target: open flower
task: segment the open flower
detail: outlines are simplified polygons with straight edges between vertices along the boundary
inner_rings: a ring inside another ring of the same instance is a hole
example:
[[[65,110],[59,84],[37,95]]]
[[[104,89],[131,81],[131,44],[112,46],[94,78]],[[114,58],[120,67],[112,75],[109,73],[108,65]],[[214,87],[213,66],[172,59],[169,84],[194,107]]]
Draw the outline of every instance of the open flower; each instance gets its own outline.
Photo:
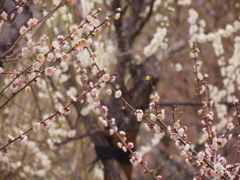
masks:
[[[49,67],[45,69],[45,74],[48,76],[53,76],[56,70],[56,68],[50,67]]]
[[[63,62],[68,62],[70,59],[70,55],[65,53],[62,53],[62,54],[61,58]]]
[[[38,123],[34,123],[33,126],[33,131],[35,132],[39,131],[41,127],[41,123],[39,121]]]
[[[32,70],[38,71],[41,65],[39,62],[35,62],[32,67],[34,69]]]
[[[156,121],[157,118],[155,114],[151,113],[150,114],[150,118],[152,121]]]
[[[20,29],[20,34],[22,35],[26,33],[28,29],[26,28],[28,27],[22,26]]]
[[[71,30],[71,32],[75,35],[79,34],[78,33],[78,28],[77,27],[73,27]]]
[[[27,23],[29,28],[30,26],[30,28],[36,26],[38,22],[39,21],[35,18],[32,18],[30,19],[29,20]]]
[[[84,39],[80,39],[79,41],[80,45],[84,48],[90,46],[92,43],[92,39],[87,39],[89,40]]]
[[[112,90],[111,89],[107,89],[107,94],[110,95],[112,94]]]
[[[158,114],[157,115],[157,119],[162,120],[166,119],[165,118],[165,109],[162,109],[160,113]]]
[[[39,64],[43,64],[43,63],[45,60],[45,56],[42,54],[38,54],[37,56],[37,60],[41,63]]]
[[[31,87],[27,86],[25,89],[25,93],[30,93],[31,91]]]
[[[7,18],[8,14],[4,11],[1,13],[1,17],[6,20],[7,20]]]
[[[234,124],[232,122],[227,124],[227,129],[232,130],[234,128]]]
[[[46,60],[49,62],[51,62],[54,57],[54,54],[53,53],[49,53]]]
[[[160,98],[158,95],[154,95],[153,98],[154,101],[158,102]]]
[[[120,17],[120,13],[117,13],[115,16],[115,20],[118,20]]]
[[[122,92],[119,90],[115,92],[115,98],[120,98],[122,96]]]
[[[103,81],[105,82],[109,81],[110,77],[108,74],[104,74],[102,78]]]
[[[203,161],[205,156],[205,153],[203,152],[199,152],[197,155],[197,157],[199,161]]]

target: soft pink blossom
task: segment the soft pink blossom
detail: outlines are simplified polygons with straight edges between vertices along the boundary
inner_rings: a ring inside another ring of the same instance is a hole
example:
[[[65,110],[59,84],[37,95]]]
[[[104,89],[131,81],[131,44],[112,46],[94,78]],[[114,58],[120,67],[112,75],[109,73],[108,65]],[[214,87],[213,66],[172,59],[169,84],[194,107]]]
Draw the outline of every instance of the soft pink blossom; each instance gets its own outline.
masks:
[[[64,62],[68,62],[70,59],[70,55],[65,53],[62,53],[61,60]]]
[[[120,17],[120,13],[117,13],[115,16],[115,20],[118,20]]]
[[[234,128],[234,124],[232,123],[228,123],[227,125],[227,129],[232,130]]]
[[[41,128],[41,123],[39,122],[35,123],[33,125],[33,131],[36,132],[40,130]]]
[[[33,67],[33,70],[38,71],[41,65],[39,62],[35,62],[32,67]]]
[[[30,26],[30,28],[36,26],[38,22],[39,21],[35,18],[32,18],[30,19],[29,20],[27,23],[29,28]]]
[[[105,82],[109,81],[110,77],[109,74],[104,74],[102,78],[103,81]]]
[[[56,70],[56,68],[50,67],[49,67],[45,69],[45,74],[48,76],[53,76]]]
[[[28,32],[26,31],[28,30],[27,27],[23,26],[20,28],[20,34],[22,35]]]

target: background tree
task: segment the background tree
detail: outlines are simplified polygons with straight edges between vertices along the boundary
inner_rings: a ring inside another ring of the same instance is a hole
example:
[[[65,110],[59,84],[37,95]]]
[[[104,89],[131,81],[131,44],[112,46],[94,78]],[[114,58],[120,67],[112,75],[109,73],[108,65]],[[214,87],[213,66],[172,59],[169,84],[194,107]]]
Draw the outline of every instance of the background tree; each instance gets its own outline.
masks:
[[[0,52],[1,74],[0,78],[1,88],[0,104],[1,122],[1,142],[0,175],[1,179],[24,179],[29,178],[40,179],[46,177],[50,179],[103,179],[144,179],[151,179],[150,175],[143,175],[142,163],[133,167],[129,160],[130,152],[125,153],[118,146],[119,139],[116,134],[109,135],[110,124],[106,127],[102,126],[107,120],[103,118],[105,110],[109,119],[114,118],[119,132],[124,131],[128,142],[132,142],[142,158],[148,162],[148,167],[165,179],[192,179],[200,170],[185,162],[186,157],[180,156],[186,151],[177,149],[171,135],[162,136],[157,133],[145,131],[145,127],[152,124],[139,122],[132,108],[142,110],[146,114],[150,114],[149,105],[152,101],[153,94],[160,95],[159,109],[165,109],[166,118],[163,122],[170,127],[179,120],[182,126],[186,126],[188,138],[196,151],[204,151],[204,141],[202,119],[205,119],[202,99],[195,96],[207,83],[211,84],[210,91],[203,91],[203,95],[210,96],[214,102],[214,128],[219,135],[224,134],[227,123],[236,122],[236,127],[230,132],[233,138],[225,147],[215,152],[225,157],[228,163],[239,163],[239,156],[235,156],[240,146],[236,144],[239,132],[238,121],[233,117],[236,113],[233,104],[239,95],[239,68],[240,40],[239,1],[213,1],[191,2],[191,0],[155,0],[71,1],[10,1],[1,0],[1,23]],[[196,64],[198,76],[193,73],[194,62],[190,53],[194,40],[199,51]],[[107,83],[101,83],[104,72],[112,77]],[[114,90],[121,90],[123,99],[114,97]],[[204,77],[208,77],[208,82],[199,81]],[[121,8],[120,19],[118,13],[117,8]],[[145,76],[150,76],[150,81],[146,81]],[[41,122],[39,130],[36,122]],[[29,138],[25,142],[25,134]],[[9,146],[4,147],[8,140]],[[238,146],[233,150],[232,145]],[[109,96],[111,90],[113,95]]]

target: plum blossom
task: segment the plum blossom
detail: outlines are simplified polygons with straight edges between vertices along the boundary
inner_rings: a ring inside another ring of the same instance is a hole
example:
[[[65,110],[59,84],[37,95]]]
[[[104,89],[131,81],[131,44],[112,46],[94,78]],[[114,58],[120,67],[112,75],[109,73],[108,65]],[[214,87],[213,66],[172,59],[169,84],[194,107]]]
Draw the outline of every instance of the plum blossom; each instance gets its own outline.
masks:
[[[7,20],[7,18],[8,14],[4,11],[1,13],[1,17],[6,20]]]
[[[112,129],[110,129],[109,132],[110,135],[113,135],[114,134],[114,130]]]
[[[120,13],[117,13],[115,16],[115,20],[118,20],[120,17],[121,16]]]
[[[124,146],[123,145],[122,150],[125,152],[127,152],[127,148]]]
[[[119,148],[122,148],[122,143],[120,142],[118,142],[117,145]]]
[[[143,112],[141,109],[137,109],[139,110],[136,110],[136,113],[137,121],[142,121],[144,113]]]
[[[131,142],[128,143],[128,148],[132,149],[134,146],[135,145]]]
[[[53,76],[56,70],[56,68],[50,67],[49,67],[45,69],[45,74],[48,76]]]
[[[64,62],[68,62],[70,59],[70,55],[65,53],[62,53],[61,60]]]
[[[30,19],[29,20],[27,23],[29,28],[30,26],[30,28],[36,26],[38,22],[39,21],[35,18],[32,18]]]
[[[52,61],[53,57],[54,59],[54,54],[53,53],[49,53],[47,56],[47,59],[45,59],[49,62]]]
[[[105,120],[101,117],[99,117],[99,120],[103,125],[105,127],[109,126],[108,125],[107,121]]]
[[[216,163],[215,165],[214,163],[214,168],[216,171],[220,171],[224,169],[224,168],[220,163]]]
[[[158,102],[160,99],[161,98],[157,95],[154,95],[153,98],[154,101]]]
[[[197,155],[197,157],[199,161],[203,161],[204,157],[205,157],[205,153],[203,152],[199,152]]]
[[[79,44],[80,42],[80,44],[83,48],[87,47],[91,45],[92,41],[91,39],[85,40],[87,39],[80,39]]]
[[[41,65],[39,62],[35,62],[32,66],[33,70],[38,71]]]
[[[122,94],[121,90],[119,90],[115,92],[115,98],[119,98],[123,95]]]
[[[25,93],[30,93],[31,91],[31,87],[27,86],[25,89]]]
[[[180,128],[180,124],[181,123],[178,122],[174,123],[174,127],[175,129],[179,129]]]
[[[165,118],[165,109],[163,109],[162,108],[161,113],[157,114],[157,119],[162,120],[166,119]]]
[[[19,138],[21,139],[21,143],[23,143],[29,138],[25,135],[20,135]]]
[[[153,127],[153,128],[156,133],[160,133],[161,130],[159,126],[155,124]]]
[[[27,27],[23,26],[19,29],[21,30],[19,31],[22,36],[24,34],[27,33],[27,29],[28,31]]]
[[[152,113],[150,113],[150,118],[152,121],[156,121],[156,115]]]
[[[77,27],[73,27],[71,30],[71,32],[75,35],[79,34],[78,33],[78,28]]]
[[[232,123],[228,123],[227,125],[227,129],[232,130],[234,128],[234,124]]]
[[[45,56],[42,54],[38,54],[37,56],[37,60],[41,63],[39,64],[43,64],[43,63],[45,60]]]
[[[109,74],[104,74],[102,78],[103,81],[105,82],[109,81],[110,77]]]
[[[144,128],[146,131],[150,131],[150,128],[147,123],[144,123]]]
[[[112,94],[112,90],[111,89],[107,89],[107,94],[110,95]]]
[[[36,132],[40,130],[41,128],[41,123],[39,122],[35,123],[33,125],[33,131]]]

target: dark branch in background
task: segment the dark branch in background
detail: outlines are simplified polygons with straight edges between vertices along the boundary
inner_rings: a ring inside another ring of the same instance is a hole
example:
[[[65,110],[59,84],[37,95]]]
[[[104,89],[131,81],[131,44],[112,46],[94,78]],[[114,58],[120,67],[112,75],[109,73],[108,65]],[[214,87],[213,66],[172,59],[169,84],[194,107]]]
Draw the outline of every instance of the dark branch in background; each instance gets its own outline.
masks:
[[[0,37],[0,66],[2,66],[1,59],[5,57],[1,57],[2,54],[11,48],[20,35],[19,31],[22,26],[27,24],[28,21],[33,15],[32,11],[29,6],[29,3],[26,3],[23,7],[23,11],[21,14],[17,14],[15,11],[15,17],[11,23],[10,27],[3,32]],[[7,13],[14,9],[15,9],[15,4],[10,0],[6,1],[3,1],[3,9],[1,9],[7,12]]]
[[[152,0],[150,5],[150,9],[147,15],[144,19],[141,19],[140,23],[137,29],[136,28],[131,37],[130,43],[131,41],[132,43],[141,32],[144,27],[149,20],[152,14],[153,10],[153,8],[155,0]],[[137,16],[139,17],[138,14]]]
[[[140,18],[139,14],[137,10],[130,0],[126,0],[127,2],[131,7],[138,19],[140,19]]]
[[[0,0],[0,8],[4,8],[3,7],[5,0]],[[0,11],[1,13],[1,9]]]
[[[108,134],[107,136],[105,132],[101,133],[100,131],[104,131],[103,130],[99,128],[99,125],[97,121],[96,117],[92,117],[95,115],[92,115],[82,116],[79,110],[78,113],[78,119],[79,121],[82,120],[87,131],[86,133],[89,133],[91,139],[94,144],[94,145],[98,158],[100,154],[98,152],[100,151],[97,151],[97,147],[105,147],[107,150],[110,146],[108,139],[107,139],[109,135]],[[108,174],[107,179],[108,180],[127,180],[127,178],[123,170],[120,165],[116,159],[106,159],[102,158],[101,160],[103,164],[104,168],[104,171]],[[78,103],[73,103],[76,109],[80,109],[81,105]],[[109,152],[107,151],[106,152],[102,152],[100,153],[108,154]],[[82,134],[82,138],[84,135],[85,134]],[[96,134],[98,132],[99,132],[97,135]]]
[[[175,101],[177,102],[162,102],[157,104],[157,105],[164,106],[171,106],[175,105],[188,106],[202,106],[202,103],[197,101],[189,101],[179,102]],[[236,106],[232,103],[227,102],[223,101],[221,101],[216,104],[221,104],[225,105],[229,107],[233,107]]]
[[[105,158],[105,160],[102,156],[109,154],[109,151],[101,152],[98,151],[100,146],[100,150],[102,148],[106,150],[111,149],[108,139],[110,135],[108,130],[104,130],[100,128],[99,129],[99,125],[95,116],[91,114],[86,116],[81,115],[81,113],[82,105],[78,103],[73,103],[74,106],[77,111],[77,120],[75,126],[74,124],[75,128],[76,128],[78,122],[83,122],[86,132],[82,132],[82,133],[78,131],[76,136],[71,138],[66,139],[59,143],[60,144],[54,144],[58,146],[59,146],[67,143],[73,140],[78,140],[85,137],[90,137],[92,142],[93,142],[98,158],[97,160],[101,160],[103,164],[104,168],[104,170],[108,175],[106,180],[127,180],[127,178],[123,170],[117,160],[113,158]],[[67,89],[72,86],[77,87],[77,82],[76,82],[71,79],[68,80],[68,81],[63,84],[66,88]],[[67,72],[69,73],[73,72],[69,70],[71,72]],[[71,125],[69,127],[72,129]]]
[[[42,118],[36,115],[29,110],[28,110],[23,106],[21,106],[23,105],[16,102],[15,102],[13,99],[12,104],[17,106],[18,108],[22,110],[28,114],[32,117],[39,120],[42,120]],[[2,98],[3,97],[7,99],[8,97],[6,95],[2,94]]]

